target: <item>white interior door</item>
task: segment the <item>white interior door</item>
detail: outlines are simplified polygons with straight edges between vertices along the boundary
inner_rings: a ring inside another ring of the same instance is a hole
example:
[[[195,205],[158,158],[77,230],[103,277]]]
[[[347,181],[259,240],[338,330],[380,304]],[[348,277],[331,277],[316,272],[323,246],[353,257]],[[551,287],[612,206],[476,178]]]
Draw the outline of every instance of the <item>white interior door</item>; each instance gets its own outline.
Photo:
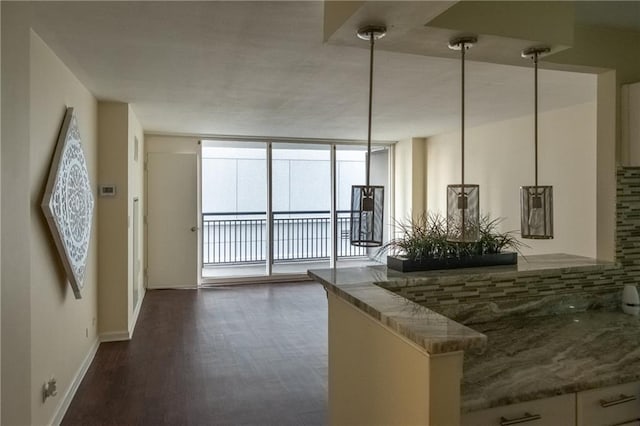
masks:
[[[197,194],[197,155],[193,153],[176,154],[172,153],[149,153],[147,159],[147,218],[148,276],[147,287],[151,289],[163,288],[196,287],[198,283],[198,274],[197,225],[198,221]]]

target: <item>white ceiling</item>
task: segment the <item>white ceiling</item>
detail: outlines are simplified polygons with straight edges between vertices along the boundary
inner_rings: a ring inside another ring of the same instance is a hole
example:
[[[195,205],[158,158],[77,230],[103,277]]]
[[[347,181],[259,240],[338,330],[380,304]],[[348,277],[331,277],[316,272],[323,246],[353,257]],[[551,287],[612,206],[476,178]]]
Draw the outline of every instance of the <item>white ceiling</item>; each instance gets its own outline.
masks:
[[[576,19],[580,24],[611,28],[622,30],[640,32],[640,2],[636,0],[628,0],[624,1],[581,1],[576,4]]]
[[[100,99],[131,103],[145,130],[174,133],[294,137],[361,140],[366,138],[368,74],[368,52],[365,41],[362,48],[323,44],[323,3],[314,1],[260,2],[43,2],[34,4],[35,30],[92,92]],[[459,127],[459,61],[377,50],[375,67],[373,139],[378,140],[396,140],[412,136],[428,136]],[[467,80],[467,117],[469,126],[531,114],[533,99],[533,73],[526,59],[521,67],[473,62],[473,49],[468,53]],[[549,110],[595,100],[595,79],[592,75],[543,70],[540,74],[540,109]]]

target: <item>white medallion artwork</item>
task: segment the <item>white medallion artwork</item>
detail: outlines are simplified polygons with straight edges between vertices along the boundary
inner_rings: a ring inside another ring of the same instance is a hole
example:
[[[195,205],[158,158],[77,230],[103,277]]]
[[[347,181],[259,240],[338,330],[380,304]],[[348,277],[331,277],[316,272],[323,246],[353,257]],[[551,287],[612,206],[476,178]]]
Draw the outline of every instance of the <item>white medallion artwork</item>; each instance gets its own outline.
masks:
[[[94,201],[85,158],[81,143],[77,122],[72,108],[67,108],[61,131],[58,140],[42,203],[42,207],[76,299],[80,299],[83,286],[93,218]]]

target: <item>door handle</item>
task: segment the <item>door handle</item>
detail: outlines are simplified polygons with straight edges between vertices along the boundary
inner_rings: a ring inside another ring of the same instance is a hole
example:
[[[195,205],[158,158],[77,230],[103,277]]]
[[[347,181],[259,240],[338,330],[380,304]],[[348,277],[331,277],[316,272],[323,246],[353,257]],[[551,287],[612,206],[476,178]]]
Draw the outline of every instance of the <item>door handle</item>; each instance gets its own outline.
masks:
[[[191,232],[196,232],[198,229],[198,227],[194,226],[190,228]]]
[[[637,397],[633,395],[629,396],[622,394],[618,398],[611,400],[600,400],[600,403],[601,407],[605,408],[609,407],[628,402],[635,401]]]

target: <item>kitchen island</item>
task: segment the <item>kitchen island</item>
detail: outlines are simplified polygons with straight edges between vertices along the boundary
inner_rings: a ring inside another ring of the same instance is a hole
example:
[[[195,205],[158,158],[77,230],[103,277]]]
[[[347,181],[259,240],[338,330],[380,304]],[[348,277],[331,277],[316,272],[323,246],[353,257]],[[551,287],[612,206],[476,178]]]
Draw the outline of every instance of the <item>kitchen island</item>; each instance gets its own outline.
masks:
[[[309,275],[323,284],[329,297],[329,408],[331,424],[361,423],[374,424],[460,424],[460,413],[606,386],[640,380],[640,321],[617,311],[619,292],[625,274],[619,265],[570,255],[542,255],[520,259],[517,267],[493,267],[401,274],[383,266],[309,271]]]

